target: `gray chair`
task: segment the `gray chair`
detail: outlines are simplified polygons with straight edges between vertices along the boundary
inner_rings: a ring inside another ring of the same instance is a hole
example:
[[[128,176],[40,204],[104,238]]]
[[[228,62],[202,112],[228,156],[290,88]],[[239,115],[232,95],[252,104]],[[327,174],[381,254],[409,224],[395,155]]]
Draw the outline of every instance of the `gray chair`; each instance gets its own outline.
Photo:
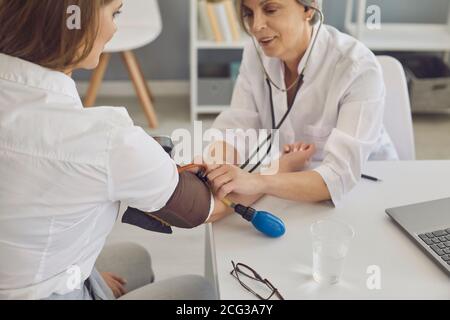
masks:
[[[150,255],[146,249],[138,244],[129,242],[130,243],[120,243],[108,245],[103,249],[96,262],[96,269],[100,272],[111,272],[126,279],[127,283],[125,287],[127,293],[118,300],[211,300],[217,299],[217,295],[210,283],[204,277],[196,275],[186,275],[155,282],[155,276],[151,264],[151,259]]]
[[[377,56],[378,60],[382,67],[386,89],[386,104],[384,118],[384,124],[386,129],[389,134],[398,153],[400,160],[415,160],[415,147],[411,108],[406,77],[403,67],[399,61],[392,57],[386,56]]]
[[[126,279],[127,281],[125,288],[128,292],[154,282],[155,276],[152,267],[151,257],[147,250],[143,247],[134,243],[129,242],[125,243],[119,243],[105,246],[96,262],[96,267],[99,272],[111,272]]]

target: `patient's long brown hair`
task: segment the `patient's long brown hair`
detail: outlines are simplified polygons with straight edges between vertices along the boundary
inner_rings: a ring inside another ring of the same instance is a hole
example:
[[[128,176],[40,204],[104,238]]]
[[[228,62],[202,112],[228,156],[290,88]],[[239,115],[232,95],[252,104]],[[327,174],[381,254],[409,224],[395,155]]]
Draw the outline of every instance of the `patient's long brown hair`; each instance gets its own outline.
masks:
[[[86,58],[92,50],[98,31],[99,12],[102,6],[109,4],[112,0],[0,0],[0,52],[35,63],[47,68],[62,71],[74,66]],[[71,15],[67,8],[73,5],[80,7],[80,29],[70,29],[66,24]]]

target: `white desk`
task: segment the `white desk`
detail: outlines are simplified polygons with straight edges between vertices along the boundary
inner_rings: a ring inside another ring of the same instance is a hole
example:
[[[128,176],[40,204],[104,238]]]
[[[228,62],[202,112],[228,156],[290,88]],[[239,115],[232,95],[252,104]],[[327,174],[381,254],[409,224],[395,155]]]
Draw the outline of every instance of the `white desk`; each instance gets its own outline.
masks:
[[[255,204],[256,209],[269,211],[280,217],[285,222],[287,230],[285,235],[278,239],[266,238],[238,215],[234,215],[207,227],[206,262],[206,275],[214,284],[221,299],[255,299],[252,295],[240,286],[236,279],[229,274],[232,269],[231,260],[247,264],[252,267],[261,275],[269,279],[280,291],[286,299],[450,299],[450,277],[436,264],[384,213],[386,208],[450,197],[450,161],[420,161],[416,162],[370,162],[364,173],[375,176],[384,181],[379,183],[363,180],[346,198],[339,209],[329,204],[310,204],[298,203],[267,197]],[[356,234],[349,251],[343,277],[340,283],[330,286],[317,284],[312,278],[312,244],[309,228],[314,221],[331,218],[347,222],[354,227]],[[366,283],[368,278],[367,267],[375,264],[381,268],[381,290],[368,290]]]

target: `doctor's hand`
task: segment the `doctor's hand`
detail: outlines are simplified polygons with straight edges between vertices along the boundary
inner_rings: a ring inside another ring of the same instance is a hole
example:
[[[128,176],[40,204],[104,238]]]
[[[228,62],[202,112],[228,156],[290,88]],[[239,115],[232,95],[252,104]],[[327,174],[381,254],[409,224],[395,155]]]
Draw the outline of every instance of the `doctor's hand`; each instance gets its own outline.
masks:
[[[243,195],[254,195],[262,193],[263,187],[263,182],[259,174],[251,174],[233,165],[222,165],[211,167],[207,176],[211,187],[215,195],[221,200],[230,194],[235,193]]]
[[[285,145],[283,148],[283,154],[279,160],[279,172],[294,172],[299,171],[303,169],[309,165],[313,156],[316,151],[314,144],[308,144],[301,142],[297,142],[297,143]]]

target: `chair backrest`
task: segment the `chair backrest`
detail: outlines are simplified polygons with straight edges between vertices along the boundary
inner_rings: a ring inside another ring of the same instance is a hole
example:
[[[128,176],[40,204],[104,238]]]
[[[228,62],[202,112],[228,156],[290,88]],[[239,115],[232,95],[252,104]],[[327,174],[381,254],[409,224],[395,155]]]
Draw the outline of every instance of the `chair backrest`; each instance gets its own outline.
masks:
[[[118,16],[117,21],[117,26],[148,27],[153,28],[157,30],[162,28],[162,23],[158,1],[156,0],[123,0],[123,10],[122,14]]]
[[[110,42],[105,46],[105,52],[119,52],[137,49],[146,45],[158,38],[162,31],[162,22],[159,7],[157,0],[123,0],[123,5],[122,14],[118,16],[116,22],[118,30]]]
[[[386,89],[386,101],[384,119],[384,123],[386,130],[390,136],[398,153],[400,160],[415,160],[415,146],[410,101],[405,73],[403,67],[399,61],[392,57],[386,56],[377,56],[378,60],[382,67]]]

